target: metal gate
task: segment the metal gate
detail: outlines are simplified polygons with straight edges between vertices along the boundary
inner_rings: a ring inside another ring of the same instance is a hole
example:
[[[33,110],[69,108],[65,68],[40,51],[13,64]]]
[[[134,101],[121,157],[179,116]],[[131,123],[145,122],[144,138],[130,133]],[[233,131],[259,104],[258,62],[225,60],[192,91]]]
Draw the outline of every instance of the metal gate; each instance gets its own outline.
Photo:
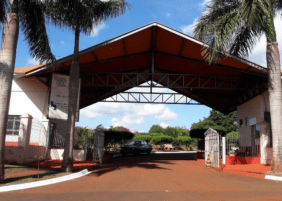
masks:
[[[208,156],[211,162],[211,166],[214,167],[219,167],[221,146],[220,145],[220,135],[214,130],[210,128],[205,133],[205,162],[207,163]]]

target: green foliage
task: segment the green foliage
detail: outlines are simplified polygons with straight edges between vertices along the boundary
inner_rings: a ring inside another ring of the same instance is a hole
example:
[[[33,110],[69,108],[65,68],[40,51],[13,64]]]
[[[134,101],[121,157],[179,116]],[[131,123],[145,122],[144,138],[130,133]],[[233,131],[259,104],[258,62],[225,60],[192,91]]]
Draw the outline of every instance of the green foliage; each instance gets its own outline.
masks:
[[[197,123],[193,123],[191,127],[190,134],[191,137],[195,138],[199,138],[203,139],[204,138],[204,134],[207,129],[211,128],[217,131],[220,135],[224,136],[229,132],[233,131],[237,131],[237,112],[238,111],[232,112],[226,115],[213,109],[212,109],[209,116],[202,121],[201,120]]]
[[[176,141],[180,143],[178,144],[185,144],[187,146],[191,144],[193,140],[192,139],[191,137],[185,136],[181,136],[177,138]]]
[[[174,138],[177,138],[178,137],[180,132],[179,132],[177,128],[168,127],[164,130],[164,134],[168,136],[170,136]]]
[[[134,139],[135,140],[144,140],[148,143],[151,141],[152,137],[151,135],[137,135],[139,136],[135,136]]]
[[[226,139],[229,140],[235,140],[233,141],[239,140],[239,132],[238,131],[236,132],[231,132],[227,134],[226,135]]]
[[[85,138],[87,132],[88,134],[88,145],[90,145],[90,146],[94,144],[94,135],[95,131],[92,129],[90,129],[86,127],[85,127],[81,129],[80,129],[78,133],[79,137],[75,140],[74,148],[79,149],[77,148],[81,148],[85,146]]]
[[[224,127],[227,130],[224,132],[228,133],[233,131],[237,131],[237,111],[232,112],[226,115],[220,112],[213,109],[212,109],[208,118],[209,119],[213,121],[216,125]]]
[[[138,133],[141,135],[151,135],[148,133]]]
[[[113,127],[114,126],[110,126],[109,131],[118,131],[118,129]]]
[[[149,131],[150,135],[152,133],[160,133],[165,134],[165,132],[163,128],[161,126],[157,125],[153,125],[150,129]]]
[[[134,134],[130,132],[122,131],[105,131],[105,135],[104,144],[105,147],[112,146],[114,144],[118,144],[116,143],[122,144],[127,142],[128,141],[132,140],[134,138]]]
[[[155,136],[164,136],[164,134],[162,133],[150,133],[150,136],[154,137]]]
[[[154,143],[152,144],[159,144],[170,143],[174,141],[174,138],[170,136],[167,136],[163,135],[161,136],[155,136],[150,140]]]

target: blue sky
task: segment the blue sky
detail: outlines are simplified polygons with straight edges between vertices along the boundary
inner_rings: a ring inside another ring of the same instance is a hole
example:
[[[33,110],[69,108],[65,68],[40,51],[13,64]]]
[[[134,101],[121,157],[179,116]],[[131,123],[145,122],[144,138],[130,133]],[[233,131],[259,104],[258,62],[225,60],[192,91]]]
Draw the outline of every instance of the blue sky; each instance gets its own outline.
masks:
[[[134,131],[147,132],[153,124],[159,124],[164,127],[169,126],[184,126],[189,129],[192,123],[198,121],[209,115],[210,108],[203,106],[167,105],[135,104],[116,103],[99,103],[80,110],[80,122],[77,123],[78,126],[85,126],[93,128],[102,123],[103,127],[116,126],[124,126]],[[209,0],[204,0],[200,1],[194,0],[127,0],[133,7],[127,11],[123,16],[104,22],[95,28],[94,32],[91,36],[81,35],[80,46],[80,50],[90,47],[109,39],[154,21],[156,21],[187,34],[191,34],[192,28],[195,21],[201,14],[201,12]],[[67,30],[63,31],[50,25],[48,31],[53,52],[57,59],[64,57],[73,53],[74,41],[74,33]],[[28,52],[28,48],[21,31],[20,33],[17,50],[16,63],[16,68],[33,65],[38,63],[35,59],[30,56]],[[253,54],[248,58],[252,61],[261,65],[266,66],[265,55],[265,48],[266,46],[265,37],[263,37],[254,48]],[[275,25],[277,30],[278,40],[281,51],[282,37],[282,30],[281,21],[275,19]]]

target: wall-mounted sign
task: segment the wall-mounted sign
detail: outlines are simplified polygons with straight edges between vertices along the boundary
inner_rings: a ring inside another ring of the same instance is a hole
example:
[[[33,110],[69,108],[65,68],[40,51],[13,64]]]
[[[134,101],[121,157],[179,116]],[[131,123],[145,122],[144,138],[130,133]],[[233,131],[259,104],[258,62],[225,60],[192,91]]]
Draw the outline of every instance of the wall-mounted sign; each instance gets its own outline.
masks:
[[[252,118],[250,119],[249,120],[249,125],[251,125],[251,126],[256,124],[256,118]]]
[[[68,113],[69,95],[69,76],[65,75],[57,74],[54,73],[52,76],[51,91],[50,96],[49,111],[48,115],[49,119],[58,119],[67,121],[68,117]],[[76,121],[78,121],[79,116],[79,96],[78,98],[78,104],[76,117]],[[79,84],[79,95],[80,97],[80,82]]]

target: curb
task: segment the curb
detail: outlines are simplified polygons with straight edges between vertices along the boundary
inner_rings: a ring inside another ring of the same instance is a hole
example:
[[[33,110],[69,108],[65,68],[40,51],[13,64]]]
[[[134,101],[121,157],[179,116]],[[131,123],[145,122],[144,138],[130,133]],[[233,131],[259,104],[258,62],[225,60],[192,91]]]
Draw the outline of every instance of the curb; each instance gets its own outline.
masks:
[[[0,193],[3,192],[5,192],[17,190],[21,190],[38,187],[54,184],[58,183],[75,179],[86,175],[90,173],[87,169],[86,169],[79,172],[72,174],[56,178],[39,181],[27,183],[11,185],[0,187]]]
[[[265,175],[265,179],[269,180],[282,181],[282,177],[278,176],[269,175]]]

